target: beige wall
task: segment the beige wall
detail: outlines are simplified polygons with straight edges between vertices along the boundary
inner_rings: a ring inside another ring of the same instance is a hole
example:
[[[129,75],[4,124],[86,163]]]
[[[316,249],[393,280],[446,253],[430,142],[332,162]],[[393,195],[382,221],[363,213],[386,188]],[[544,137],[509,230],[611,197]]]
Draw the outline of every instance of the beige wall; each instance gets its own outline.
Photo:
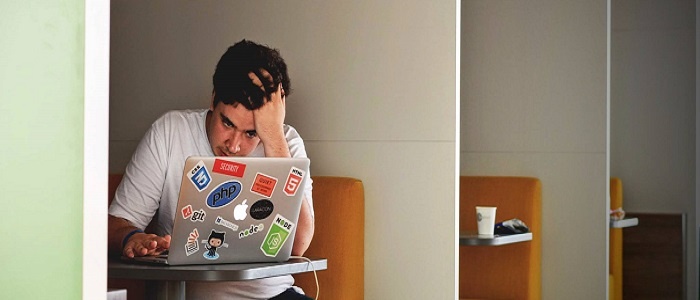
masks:
[[[607,87],[607,0],[585,1],[507,1],[463,0],[462,4],[461,33],[461,133],[460,174],[465,175],[510,175],[539,177],[543,186],[542,225],[542,299],[607,299],[607,226],[606,222],[607,192]]]
[[[612,20],[611,55],[611,155],[610,169],[611,175],[622,178],[624,190],[624,208],[631,212],[661,212],[686,213],[687,265],[687,299],[697,299],[696,227],[695,204],[696,106],[695,87],[695,0],[666,1],[662,0],[633,1],[629,0],[612,0],[611,12]]]
[[[306,141],[314,175],[344,175],[363,179],[366,188],[365,275],[365,295],[367,299],[452,299],[455,294],[455,227],[456,35],[456,3],[452,1],[360,1],[112,1],[110,168],[112,172],[122,171],[140,137],[153,120],[168,109],[206,107],[211,90],[211,76],[218,58],[229,45],[243,38],[259,41],[280,49],[289,65],[294,92],[288,99],[287,121],[298,129]]]

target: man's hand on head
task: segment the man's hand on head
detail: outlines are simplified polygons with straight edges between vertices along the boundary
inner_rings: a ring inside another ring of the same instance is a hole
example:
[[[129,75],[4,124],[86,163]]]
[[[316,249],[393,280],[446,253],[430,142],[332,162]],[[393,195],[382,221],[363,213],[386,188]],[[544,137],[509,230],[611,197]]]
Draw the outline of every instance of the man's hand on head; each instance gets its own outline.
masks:
[[[286,94],[280,83],[276,90],[270,94],[269,98],[262,106],[257,109],[253,110],[254,120],[256,132],[262,143],[265,150],[265,155],[269,157],[290,157],[290,155],[284,132],[283,126],[286,114]],[[250,73],[249,75],[254,84],[264,90],[261,80],[254,73]],[[270,74],[266,71],[262,70],[262,74],[266,79],[271,80]]]
[[[154,234],[140,233],[136,233],[128,239],[123,248],[122,254],[127,257],[132,258],[136,256],[147,256],[158,255],[170,248],[171,235],[167,235],[163,237]]]
[[[284,131],[283,126],[286,113],[286,98],[280,84],[275,92],[271,93],[270,98],[259,108],[253,111],[255,125],[258,136],[263,143],[268,142],[273,142],[275,139],[284,138]]]

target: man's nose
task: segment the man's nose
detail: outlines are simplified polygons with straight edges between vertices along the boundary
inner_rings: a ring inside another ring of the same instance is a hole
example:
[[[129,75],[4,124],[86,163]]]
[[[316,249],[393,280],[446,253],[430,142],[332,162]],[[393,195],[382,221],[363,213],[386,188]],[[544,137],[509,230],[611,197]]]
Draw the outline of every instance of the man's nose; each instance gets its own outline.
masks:
[[[233,132],[235,133],[232,133],[227,142],[226,146],[229,153],[235,154],[239,152],[240,150],[240,144],[241,136],[239,133]]]

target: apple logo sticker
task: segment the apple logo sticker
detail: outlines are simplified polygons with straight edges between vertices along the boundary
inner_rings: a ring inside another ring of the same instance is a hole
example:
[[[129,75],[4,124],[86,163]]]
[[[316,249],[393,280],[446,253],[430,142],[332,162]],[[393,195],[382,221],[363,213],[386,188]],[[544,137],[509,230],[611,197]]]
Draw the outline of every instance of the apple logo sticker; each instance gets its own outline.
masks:
[[[247,210],[248,205],[246,204],[247,200],[246,198],[242,203],[235,206],[233,214],[235,220],[244,220],[247,216],[246,210]]]
[[[273,203],[269,200],[265,199],[261,199],[256,202],[251,206],[250,211],[250,216],[257,220],[261,220],[266,218],[270,216],[274,209]]]

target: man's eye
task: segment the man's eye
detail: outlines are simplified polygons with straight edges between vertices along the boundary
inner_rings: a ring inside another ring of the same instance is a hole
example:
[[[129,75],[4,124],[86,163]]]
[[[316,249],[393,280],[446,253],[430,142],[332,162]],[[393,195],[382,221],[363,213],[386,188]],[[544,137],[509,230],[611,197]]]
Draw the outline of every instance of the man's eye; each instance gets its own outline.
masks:
[[[227,120],[223,120],[223,122],[224,126],[229,127],[233,127],[233,124],[229,121]]]
[[[246,134],[248,138],[253,138],[257,137],[257,133],[254,131],[247,131]]]

